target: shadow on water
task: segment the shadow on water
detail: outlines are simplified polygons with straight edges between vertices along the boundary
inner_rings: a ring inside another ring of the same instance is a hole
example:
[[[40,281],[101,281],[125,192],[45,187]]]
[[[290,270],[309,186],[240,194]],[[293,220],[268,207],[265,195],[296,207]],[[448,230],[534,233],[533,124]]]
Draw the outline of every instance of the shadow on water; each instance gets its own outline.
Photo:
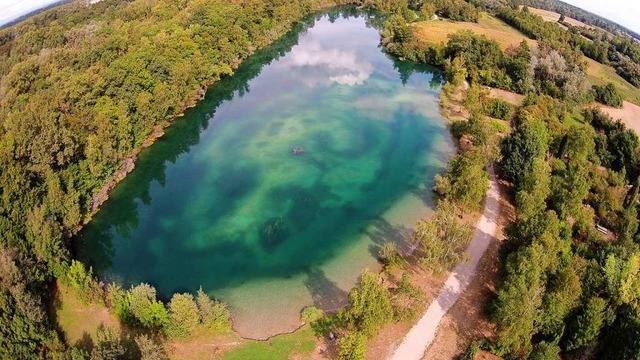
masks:
[[[412,234],[413,233],[411,229],[402,225],[394,225],[382,218],[377,218],[372,223],[369,229],[364,233],[374,242],[369,246],[369,250],[372,256],[378,257],[381,247],[386,243],[390,242],[396,244],[401,252],[405,253],[411,246]]]
[[[167,184],[167,169],[200,142],[204,131],[216,123],[209,123],[221,104],[250,93],[250,81],[259,76],[265,67],[291,51],[305,32],[324,16],[335,22],[339,18],[364,17],[367,27],[379,28],[382,18],[374,14],[365,14],[349,6],[310,17],[268,48],[258,51],[241,64],[233,76],[224,78],[209,88],[205,98],[196,106],[186,111],[184,118],[178,119],[154,145],[141,153],[134,171],[112,191],[110,198],[75,240],[75,252],[100,274],[127,285],[143,281],[151,282],[162,297],[176,291],[193,291],[201,286],[208,291],[239,285],[259,278],[288,278],[296,274],[307,274],[305,284],[317,306],[331,310],[343,304],[347,294],[315,267],[340,253],[343,248],[355,241],[371,223],[368,235],[377,247],[388,241],[394,241],[401,245],[406,241],[408,229],[391,225],[379,216],[396,203],[407,187],[416,193],[433,182],[431,178],[424,184],[419,175],[428,171],[415,155],[420,152],[435,153],[443,152],[431,138],[444,134],[443,129],[406,110],[394,110],[389,138],[382,140],[376,137],[376,128],[383,125],[372,121],[357,130],[354,124],[345,124],[345,129],[361,136],[345,149],[336,144],[330,132],[320,132],[313,140],[315,148],[323,150],[321,156],[311,151],[300,156],[286,158],[293,163],[312,167],[320,174],[303,186],[273,184],[267,192],[263,205],[270,215],[261,220],[258,226],[237,227],[237,231],[225,231],[225,216],[241,208],[242,203],[265,177],[250,161],[243,163],[222,162],[214,178],[209,180],[215,189],[208,198],[197,204],[187,199],[170,198],[173,202],[152,213],[159,219],[153,225],[141,224],[142,211],[153,202],[152,195]],[[359,182],[358,197],[346,199],[331,186],[329,157],[355,159],[374,151],[383,140],[385,145],[380,157],[384,158],[371,180]],[[204,207],[207,218],[194,221],[193,226],[200,226],[214,242],[201,246],[182,247],[190,235],[185,230],[180,239],[167,239],[160,225],[186,230],[191,225],[158,223],[169,213],[189,214],[189,208],[196,206]],[[431,68],[400,61],[388,55],[405,86],[415,74],[432,74],[425,88],[438,89],[440,82],[439,74]],[[155,284],[151,279],[128,277],[119,273],[118,267],[137,266],[155,270],[159,274],[171,274],[172,279]],[[190,168],[191,173],[179,179],[181,188],[195,188],[208,174],[205,164]],[[116,265],[114,240],[118,236],[126,247],[125,260]],[[146,225],[145,232],[151,240],[133,238],[131,233]],[[281,123],[266,127],[270,135],[282,130]],[[246,129],[244,137],[254,136],[255,129]],[[238,145],[230,142],[224,145],[234,152]]]
[[[323,271],[319,269],[312,269],[305,272],[307,277],[304,281],[305,286],[311,294],[313,301],[313,305],[327,312],[334,311],[344,306],[348,303],[348,293],[337,286],[337,284],[326,277]]]

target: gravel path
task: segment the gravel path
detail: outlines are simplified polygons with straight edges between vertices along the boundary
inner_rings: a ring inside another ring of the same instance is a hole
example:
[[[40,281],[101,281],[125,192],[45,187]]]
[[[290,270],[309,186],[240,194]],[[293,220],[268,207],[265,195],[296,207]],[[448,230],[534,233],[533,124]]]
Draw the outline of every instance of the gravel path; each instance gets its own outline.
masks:
[[[487,248],[496,230],[500,209],[500,195],[494,171],[490,168],[490,188],[487,193],[487,197],[482,215],[478,223],[476,232],[468,248],[469,260],[458,265],[449,276],[437,297],[430,305],[422,317],[407,334],[390,359],[395,360],[418,360],[423,358],[425,352],[433,340],[440,322],[447,311],[456,303],[475,275],[476,269],[480,259]]]

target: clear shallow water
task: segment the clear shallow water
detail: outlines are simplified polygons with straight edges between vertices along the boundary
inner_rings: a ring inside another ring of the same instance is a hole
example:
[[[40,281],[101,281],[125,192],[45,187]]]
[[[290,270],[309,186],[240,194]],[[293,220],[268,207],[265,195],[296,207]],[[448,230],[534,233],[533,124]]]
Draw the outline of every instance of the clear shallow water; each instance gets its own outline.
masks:
[[[345,17],[323,15],[296,29],[268,49],[257,53],[240,67],[235,75],[209,88],[206,98],[168,128],[165,136],[141,154],[134,171],[112,191],[110,198],[78,237],[76,244],[77,254],[101,275],[127,286],[145,281],[155,286],[161,297],[167,298],[176,292],[193,292],[199,288],[231,304],[235,328],[245,336],[264,337],[297,327],[300,307],[314,303],[329,310],[344,303],[347,290],[354,285],[362,268],[376,266],[374,255],[383,241],[401,241],[415,221],[430,210],[433,175],[442,170],[451,148],[450,138],[438,111],[439,75],[432,69],[396,60],[380,51],[378,31],[367,25],[371,19],[363,13]],[[303,147],[303,154],[291,154],[294,147]]]

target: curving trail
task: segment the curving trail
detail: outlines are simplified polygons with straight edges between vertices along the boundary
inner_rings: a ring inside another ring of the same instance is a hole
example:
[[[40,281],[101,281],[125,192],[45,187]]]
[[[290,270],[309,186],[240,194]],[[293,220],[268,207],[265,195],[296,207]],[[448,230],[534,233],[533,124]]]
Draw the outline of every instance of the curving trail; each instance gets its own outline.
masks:
[[[490,187],[488,191],[483,213],[478,223],[476,232],[468,248],[469,260],[462,263],[455,267],[446,281],[435,300],[430,304],[426,312],[411,329],[390,358],[394,360],[417,360],[422,359],[426,350],[432,343],[441,320],[448,310],[456,303],[475,275],[477,266],[495,233],[500,210],[500,195],[496,178],[493,168],[490,168]]]

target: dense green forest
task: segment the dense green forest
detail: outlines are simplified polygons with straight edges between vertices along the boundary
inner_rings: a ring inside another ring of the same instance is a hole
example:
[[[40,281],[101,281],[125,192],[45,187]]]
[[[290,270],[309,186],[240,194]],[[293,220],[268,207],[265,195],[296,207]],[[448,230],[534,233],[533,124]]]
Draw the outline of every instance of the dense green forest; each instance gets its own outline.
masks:
[[[107,0],[88,7],[79,2],[50,10],[0,32],[0,122],[0,232],[2,236],[0,244],[0,358],[48,357],[65,351],[66,347],[56,330],[46,306],[53,278],[61,277],[84,291],[95,289],[89,268],[71,266],[70,239],[97,206],[94,197],[113,174],[129,164],[136,151],[152,133],[157,132],[184,109],[200,88],[232,72],[249,55],[279,38],[297,22],[314,11],[337,4],[333,1],[128,1]],[[171,306],[153,305],[151,314],[142,312],[140,303],[156,304],[154,289],[136,287],[126,291],[114,289],[107,300],[122,319],[153,328],[170,324]]]
[[[380,35],[387,50],[406,59],[443,66],[446,94],[467,79],[471,85],[464,95],[464,105],[472,112],[471,120],[450,125],[459,148],[434,188],[443,199],[433,220],[419,223],[414,238],[420,244],[415,257],[436,271],[445,271],[460,260],[460,252],[470,240],[471,231],[456,222],[459,211],[477,208],[488,186],[487,167],[496,162],[501,178],[512,184],[518,218],[507,230],[508,238],[503,250],[502,279],[489,310],[499,334],[482,345],[497,354],[520,358],[551,359],[563,356],[595,358],[638,358],[640,354],[640,251],[638,240],[639,139],[635,133],[598,110],[587,107],[594,99],[617,107],[621,99],[614,86],[591,87],[585,76],[582,54],[613,66],[630,82],[638,87],[638,45],[624,36],[561,28],[514,6],[495,7],[496,15],[540,43],[533,49],[524,42],[503,52],[495,41],[469,32],[454,33],[446,44],[426,44],[414,38],[410,22],[436,14],[456,20],[477,21],[479,1],[445,0],[420,1],[246,0],[121,1],[107,0],[88,7],[80,2],[53,9],[0,32],[0,358],[85,358],[90,355],[64,344],[48,306],[55,278],[77,290],[86,301],[105,302],[123,322],[168,336],[185,337],[194,326],[229,327],[229,314],[226,306],[204,295],[176,294],[167,305],[157,300],[153,287],[143,284],[127,289],[98,283],[92,271],[72,258],[69,241],[100,203],[100,194],[114,174],[130,167],[138,150],[190,104],[208,84],[230,74],[253,52],[270,44],[311,13],[341,3],[353,3],[390,14]],[[362,358],[365,340],[390,321],[412,319],[423,295],[404,278],[388,290],[381,276],[364,272],[360,288],[349,293],[350,306],[327,317],[310,307],[305,314],[320,335],[341,328],[348,334],[340,339],[342,359]],[[162,352],[151,338],[139,335],[132,350],[122,346],[116,332],[101,329],[92,358],[134,358]],[[524,93],[525,100],[521,107],[484,99],[479,84]],[[394,247],[383,247],[380,258],[389,268],[405,261]],[[512,131],[502,141],[499,132],[506,132],[487,116],[511,121]],[[569,126],[565,119],[580,111],[581,122]],[[610,229],[614,239],[597,232],[594,223]]]
[[[638,190],[639,140],[636,134],[598,109],[584,106],[595,99],[618,107],[622,100],[613,85],[591,88],[584,73],[582,40],[576,41],[578,35],[529,13],[527,8],[499,7],[495,14],[540,43],[532,50],[525,42],[502,53],[496,42],[468,31],[452,34],[446,44],[424,44],[412,36],[411,25],[394,16],[386,24],[382,39],[389,50],[408,59],[442,65],[445,71],[445,93],[467,78],[472,85],[465,93],[463,102],[472,114],[470,120],[452,124],[452,131],[459,144],[459,152],[450,163],[445,177],[439,179],[435,191],[465,208],[478,203],[483,193],[476,188],[485,182],[472,177],[495,159],[501,177],[512,184],[517,220],[507,228],[507,240],[502,249],[502,279],[488,311],[498,330],[496,337],[484,341],[481,346],[497,355],[528,359],[583,358],[636,359],[640,354],[637,337],[640,333],[640,253],[638,227]],[[508,112],[513,129],[500,143],[497,157],[489,120],[482,115],[490,114],[476,85],[499,87],[526,95],[524,103],[513,112]],[[570,126],[565,119],[581,109],[580,121]],[[613,42],[608,42],[614,52],[620,51]],[[604,227],[606,235],[597,230],[597,226]]]

